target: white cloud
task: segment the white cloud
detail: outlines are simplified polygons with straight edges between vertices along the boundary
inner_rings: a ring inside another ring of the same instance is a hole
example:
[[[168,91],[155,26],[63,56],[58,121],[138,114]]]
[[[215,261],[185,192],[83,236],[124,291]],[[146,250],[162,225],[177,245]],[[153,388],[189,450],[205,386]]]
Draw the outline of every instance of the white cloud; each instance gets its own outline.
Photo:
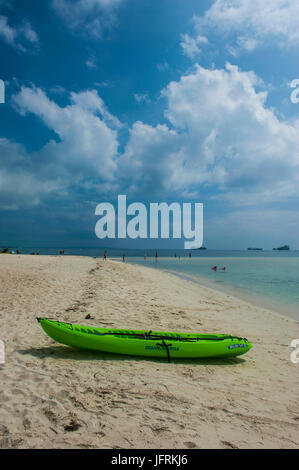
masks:
[[[23,34],[27,41],[33,44],[35,44],[39,42],[39,39],[37,34],[33,29],[30,23],[28,21],[23,24],[24,25],[20,28],[20,32]]]
[[[195,71],[168,85],[162,94],[167,99],[167,108],[165,114],[171,125],[153,127],[139,122],[134,124],[124,153],[120,159],[121,164],[133,168],[134,181],[132,187],[139,189],[144,186],[158,190],[188,194],[196,192],[200,195],[202,189],[213,190],[219,199],[226,199],[236,205],[258,203],[260,199],[272,201],[299,195],[299,124],[279,120],[272,109],[266,107],[267,92],[256,90],[262,81],[252,72],[242,72],[235,66],[227,64],[226,69],[210,70],[196,65]]]
[[[131,193],[138,192],[147,195],[163,194],[164,195],[173,190],[171,186],[171,177],[176,167],[177,152],[179,152],[181,142],[181,138],[175,130],[170,130],[167,125],[159,125],[155,127],[136,121],[130,130],[130,136],[124,152],[120,157],[118,161],[119,174],[124,180],[125,189]]]
[[[250,51],[265,40],[269,39],[278,41],[282,45],[293,45],[299,43],[299,5],[298,1],[290,0],[216,0],[202,18],[195,18],[195,22],[199,28],[212,28],[230,38],[232,35],[236,35],[236,42],[240,48]]]
[[[42,89],[31,87],[22,87],[19,93],[11,97],[15,108],[22,115],[32,113],[39,117],[45,125],[57,135],[57,141],[51,140],[39,151],[31,154],[27,153],[23,146],[3,139],[0,154],[0,203],[2,208],[15,207],[19,204],[24,205],[37,204],[41,197],[53,192],[67,192],[70,187],[85,187],[87,182],[90,188],[94,185],[98,185],[103,193],[115,186],[116,158],[118,151],[117,129],[121,124],[118,119],[109,113],[105,106],[103,101],[94,90],[77,93],[71,93],[71,103],[65,107],[61,107],[49,99]]]
[[[135,100],[139,103],[143,103],[142,102],[149,104],[151,101],[147,94],[136,94],[138,93],[134,94],[134,96]]]
[[[111,83],[106,81],[101,81],[103,82],[96,82],[95,81],[94,86],[101,88],[105,88],[113,86],[112,85]]]
[[[57,13],[66,23],[72,30],[79,30],[95,37],[100,37],[105,29],[108,29],[115,24],[116,18],[116,13],[118,6],[125,0],[52,0],[52,4],[54,9]]]
[[[50,92],[55,94],[60,95],[67,93],[67,90],[63,87],[60,85],[56,85],[52,86],[49,90]]]
[[[37,33],[33,29],[31,25],[28,21],[16,26],[10,26],[7,16],[0,15],[0,36],[6,43],[15,48],[23,52],[32,52],[37,50],[39,43],[39,39]]]
[[[90,56],[86,61],[86,66],[89,68],[97,68],[96,60],[94,56]]]
[[[257,92],[255,88],[260,82],[252,72],[242,72],[235,66],[227,65],[226,70],[208,70],[198,66],[195,72],[184,77],[178,82],[172,82],[166,89],[164,93],[168,100],[167,117],[175,127],[187,130],[189,137],[189,145],[188,158],[182,173],[190,183],[202,180],[203,175],[207,183],[217,185],[234,201],[242,194],[246,199],[250,193],[279,198],[299,192],[296,188],[299,176],[299,158],[298,154],[299,142],[298,128],[293,124],[279,121],[272,110],[266,108],[267,92]]]
[[[45,180],[37,169],[36,163],[27,152],[23,145],[12,142],[6,139],[0,139],[0,210],[14,210],[19,209],[21,204],[22,207],[38,205],[42,197],[54,192],[57,193],[63,190],[62,182],[59,177]]]
[[[207,38],[199,34],[194,37],[192,37],[187,34],[184,34],[181,36],[182,40],[180,46],[182,47],[184,55],[185,55],[192,59],[201,54],[202,52],[201,48],[199,46],[204,45],[202,44],[207,44],[208,42]]]
[[[5,41],[6,42],[11,45],[14,45],[15,40],[17,35],[17,31],[8,24],[8,18],[5,16],[0,15],[0,35]]]
[[[63,107],[58,106],[41,89],[24,87],[13,99],[15,108],[22,114],[32,113],[39,117],[46,126],[57,134],[57,141],[52,140],[39,151],[28,157],[17,157],[22,164],[14,166],[27,174],[32,174],[35,181],[39,178],[47,183],[50,189],[55,182],[61,189],[71,187],[97,188],[100,192],[121,190],[128,194],[143,195],[159,197],[202,197],[203,191],[212,199],[225,200],[235,206],[249,205],[299,198],[299,121],[287,121],[277,117],[273,109],[266,106],[267,92],[259,91],[263,82],[252,72],[245,72],[228,63],[225,69],[206,69],[197,65],[193,71],[172,82],[163,90],[162,95],[166,102],[165,115],[168,123],[154,126],[138,121],[132,125],[124,151],[119,156],[117,131],[121,124],[107,109],[103,101],[95,90],[91,90],[70,94],[70,105]],[[30,168],[24,164],[27,160],[35,162]],[[21,153],[21,148],[14,148],[17,155]]]
[[[113,127],[119,128],[123,127],[123,125],[118,118],[112,115],[107,109],[102,98],[98,94],[97,90],[90,90],[77,93],[71,93],[71,99],[74,104],[79,106],[82,110],[86,110],[100,115],[103,121]]]
[[[51,153],[48,158],[53,160],[55,153],[63,166],[62,170],[67,168],[73,171],[77,170],[83,176],[92,172],[96,175],[111,179],[114,173],[115,167],[114,159],[117,153],[117,133],[107,125],[107,121],[114,122],[114,117],[107,111],[102,100],[95,91],[89,91],[71,94],[71,104],[63,108],[59,107],[55,102],[50,100],[41,89],[35,88],[22,87],[20,93],[13,97],[13,102],[21,114],[32,113],[38,116],[48,128],[54,131],[59,137],[62,142],[58,143],[51,141],[42,151]],[[115,122],[119,123],[116,117]]]

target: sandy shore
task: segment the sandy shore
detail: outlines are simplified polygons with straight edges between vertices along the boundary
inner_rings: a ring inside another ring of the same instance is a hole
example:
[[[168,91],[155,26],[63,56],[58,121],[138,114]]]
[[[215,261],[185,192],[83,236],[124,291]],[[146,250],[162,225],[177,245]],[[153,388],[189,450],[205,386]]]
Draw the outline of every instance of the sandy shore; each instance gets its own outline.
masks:
[[[6,344],[6,363],[0,367],[0,448],[277,448],[299,448],[299,366],[290,362],[291,340],[299,337],[299,325],[294,321],[227,295],[192,283],[161,271],[115,262],[82,257],[63,257],[0,255],[0,337]],[[253,348],[248,354],[236,359],[179,361],[169,364],[163,359],[149,359],[115,356],[102,353],[79,352],[55,343],[44,334],[35,320],[35,316],[47,316],[76,323],[101,326],[215,333],[228,333],[246,336],[253,344]],[[87,312],[92,318],[86,321]]]

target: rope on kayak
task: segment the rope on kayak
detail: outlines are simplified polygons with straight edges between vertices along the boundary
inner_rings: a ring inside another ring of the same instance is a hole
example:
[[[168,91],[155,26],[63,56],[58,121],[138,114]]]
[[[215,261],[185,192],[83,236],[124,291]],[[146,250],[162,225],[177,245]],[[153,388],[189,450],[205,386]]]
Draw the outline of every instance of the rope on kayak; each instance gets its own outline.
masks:
[[[168,361],[169,364],[170,362],[170,357],[169,346],[171,346],[171,343],[170,345],[166,344],[164,340],[162,342],[164,345],[167,351]]]
[[[165,347],[167,352],[168,362],[169,363],[171,362],[170,357],[169,347],[173,346],[171,345],[173,344],[168,344],[163,340],[162,339],[162,344],[157,343],[157,346],[161,346]]]
[[[214,337],[186,337],[172,336],[153,334],[149,335],[146,333],[141,334],[136,333],[114,332],[108,332],[106,333],[94,333],[100,336],[112,335],[115,336],[131,336],[137,339],[155,340],[154,339],[162,340],[166,339],[174,341],[190,342],[201,341],[208,341],[206,340],[215,341],[221,341],[229,339],[247,340],[244,338],[234,336]]]

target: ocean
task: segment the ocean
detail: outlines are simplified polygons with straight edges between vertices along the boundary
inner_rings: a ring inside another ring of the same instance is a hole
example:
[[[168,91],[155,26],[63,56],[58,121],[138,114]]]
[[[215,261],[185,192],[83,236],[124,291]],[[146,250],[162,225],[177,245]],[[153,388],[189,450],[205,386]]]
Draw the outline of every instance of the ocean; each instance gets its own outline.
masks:
[[[152,267],[158,269],[162,269],[168,272],[175,273],[188,280],[229,293],[249,302],[259,305],[295,319],[299,321],[299,252],[246,252],[213,251],[194,255],[190,258],[185,253],[183,258],[158,256],[157,263],[153,257],[144,259],[130,257],[126,260],[131,262]],[[217,270],[212,270],[213,266],[217,266]],[[225,271],[221,269],[225,267]]]
[[[125,253],[127,262],[164,270],[197,283],[229,293],[247,301],[263,306],[284,315],[294,318],[299,321],[299,251],[264,251],[212,250],[157,250],[158,254],[157,262],[155,256],[156,250],[140,250],[97,248],[64,248],[66,255],[74,255],[98,257],[102,257],[105,249],[109,258],[120,260]],[[41,254],[59,255],[59,248],[30,248],[22,249],[22,253],[37,252]],[[217,266],[217,271],[212,270],[212,266]],[[146,252],[146,260],[144,260],[144,252]],[[219,269],[225,267],[225,272]]]

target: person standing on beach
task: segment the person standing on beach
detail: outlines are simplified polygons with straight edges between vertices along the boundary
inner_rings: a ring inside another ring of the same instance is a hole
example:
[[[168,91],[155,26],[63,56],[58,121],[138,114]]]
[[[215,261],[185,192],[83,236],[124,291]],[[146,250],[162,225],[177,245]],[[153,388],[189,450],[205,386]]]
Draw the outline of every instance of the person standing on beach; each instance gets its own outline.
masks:
[[[125,262],[125,254],[123,254],[123,262]]]
[[[144,259],[145,261],[147,256],[145,252],[144,254]]]
[[[155,260],[157,263],[158,258],[158,254],[156,250],[155,256]]]
[[[104,260],[108,259],[107,258],[107,252],[105,250],[104,255]]]

